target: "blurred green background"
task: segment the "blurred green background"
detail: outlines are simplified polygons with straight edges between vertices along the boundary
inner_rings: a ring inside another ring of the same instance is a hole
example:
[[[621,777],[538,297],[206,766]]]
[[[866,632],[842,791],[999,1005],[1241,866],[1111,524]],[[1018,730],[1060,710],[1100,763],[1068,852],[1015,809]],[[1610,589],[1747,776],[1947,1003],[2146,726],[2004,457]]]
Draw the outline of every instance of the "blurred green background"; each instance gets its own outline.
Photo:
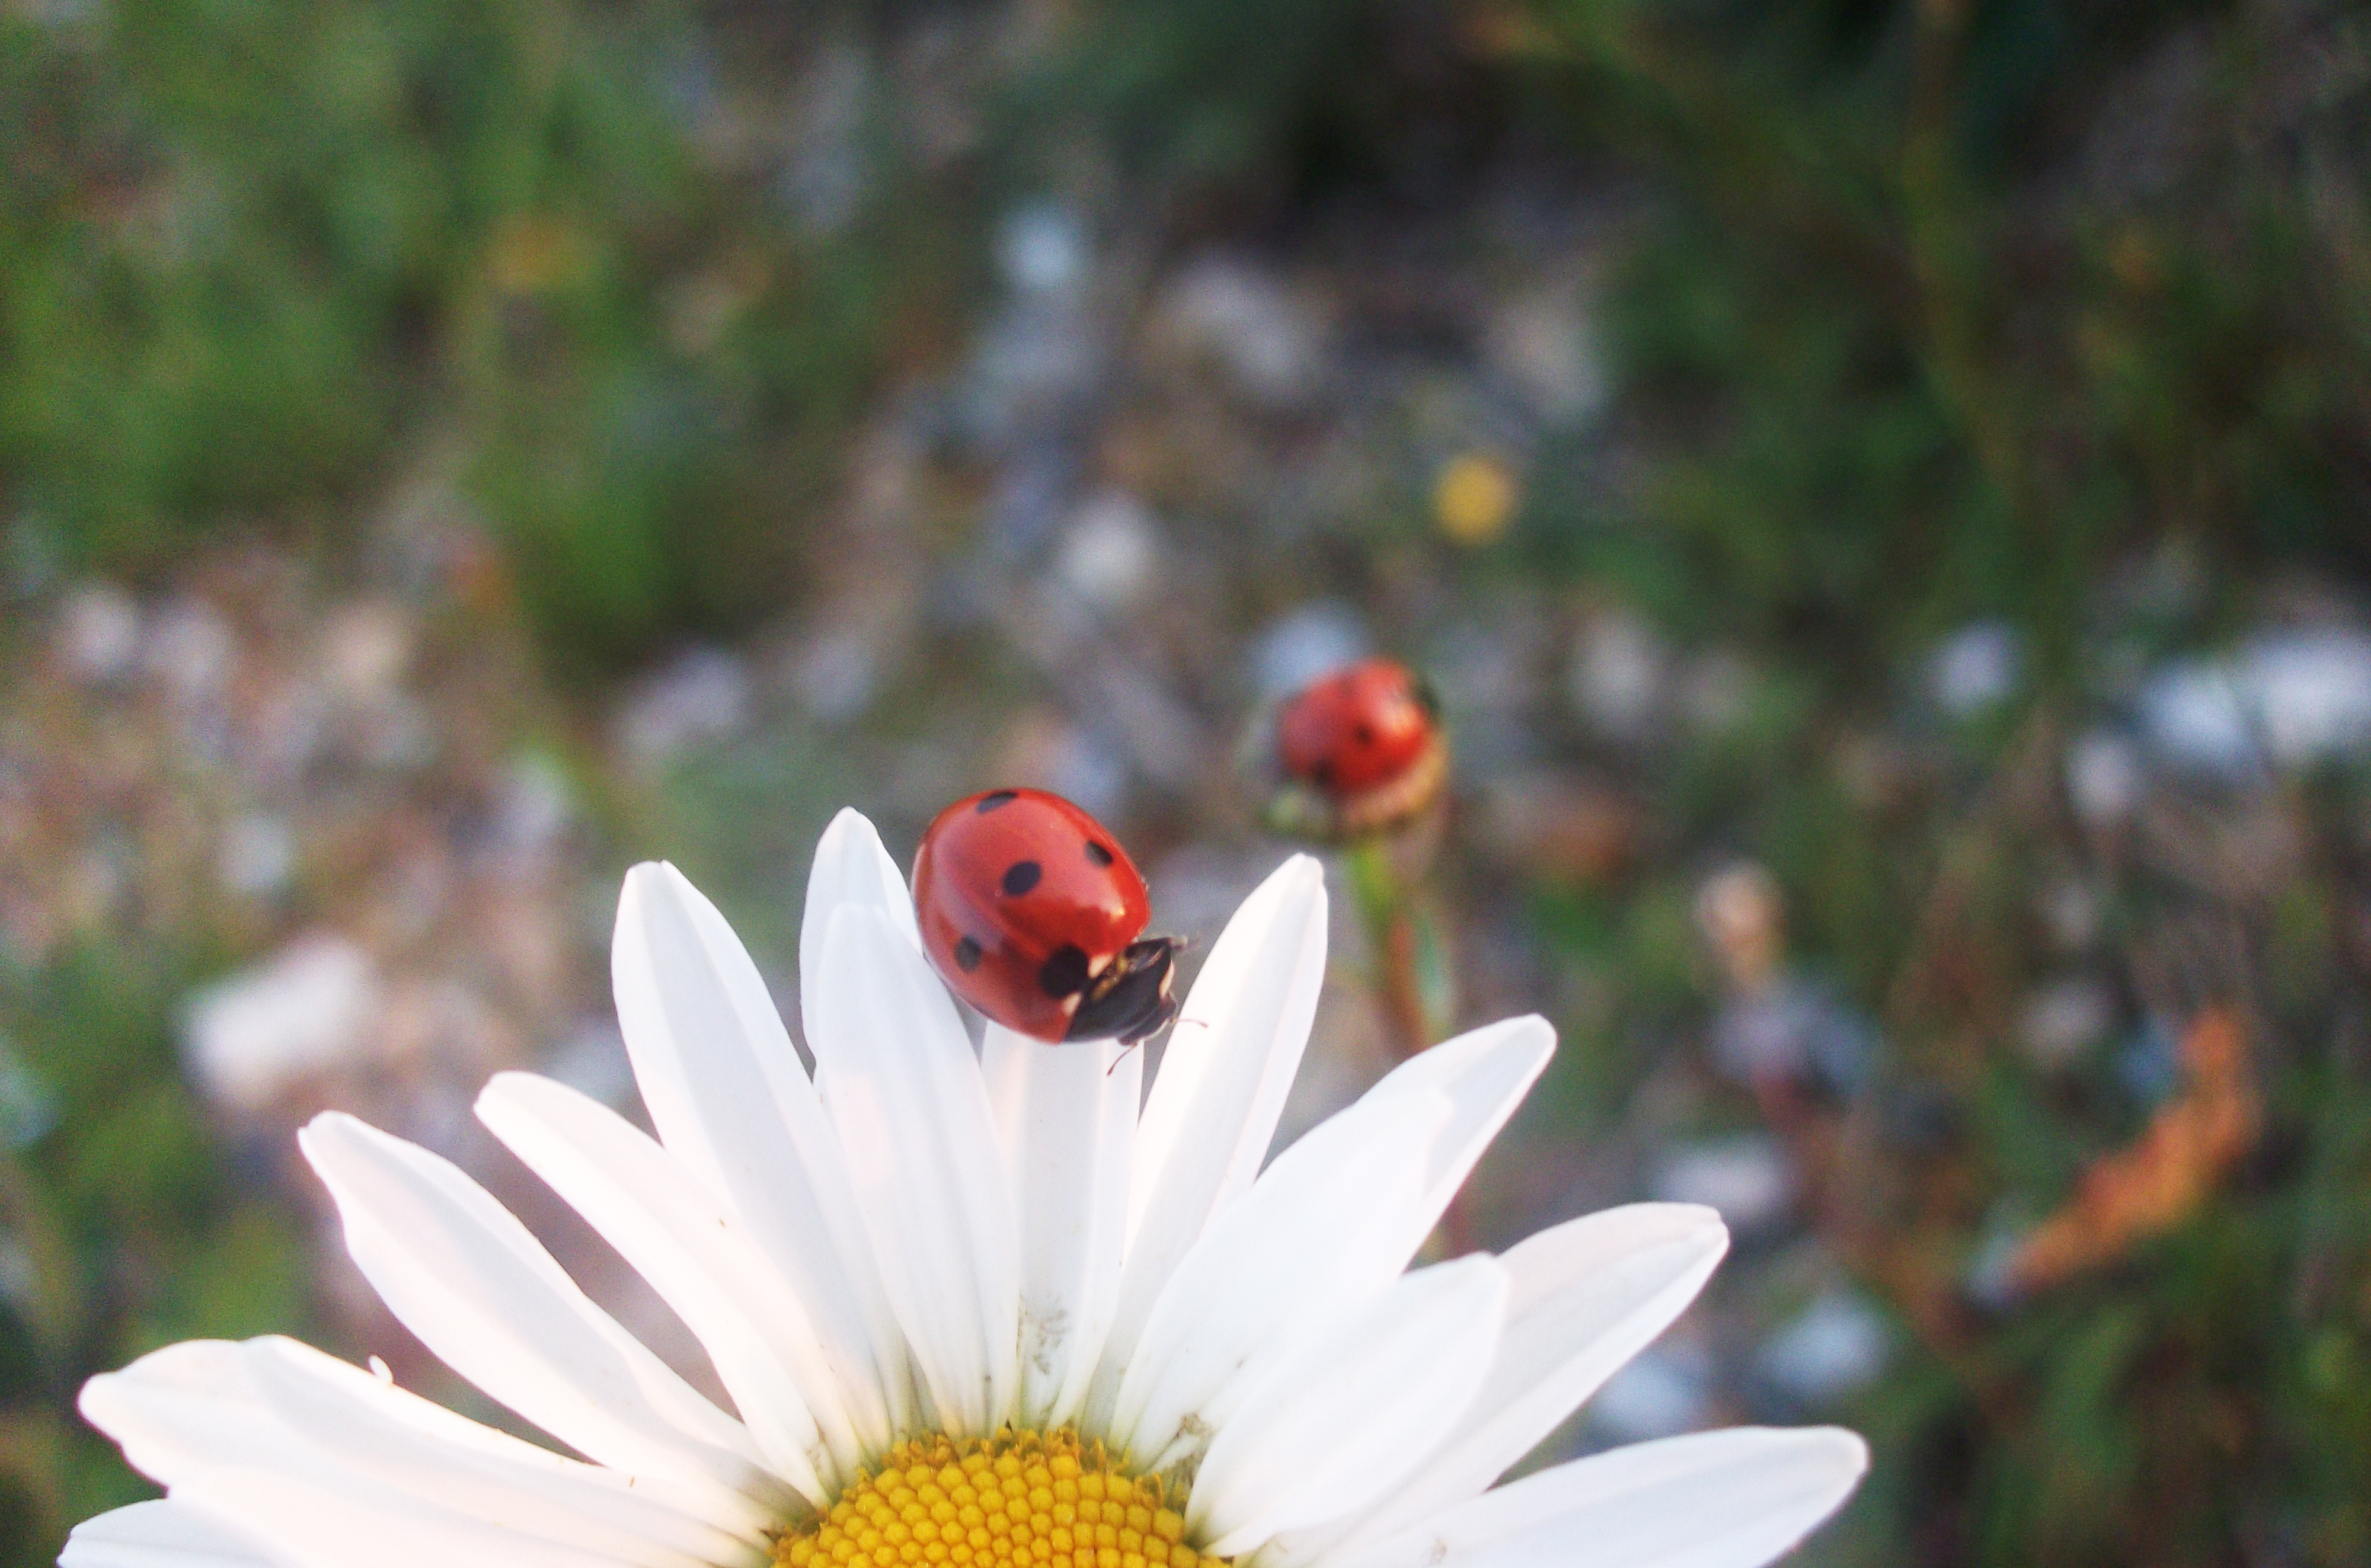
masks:
[[[996,781],[1060,788],[1121,828],[1170,928],[1203,933],[1278,855],[1234,759],[1265,701],[1358,651],[1394,651],[1441,686],[1460,753],[1456,803],[1431,894],[1469,1018],[1540,1009],[1563,1032],[1559,1061],[1479,1180],[1475,1234],[1497,1248],[1569,1213],[1644,1195],[1718,1202],[1739,1246],[1704,1304],[1555,1441],[1553,1454],[1736,1420],[1845,1420],[1877,1447],[1871,1482],[1803,1562],[2332,1566],[2371,1558],[2371,15],[2335,1],[1696,0],[1145,0],[734,5],[6,0],[0,35],[0,1565],[46,1564],[71,1523],[144,1489],[72,1412],[81,1379],[178,1337],[298,1332],[486,1415],[368,1302],[288,1135],[338,1104],[454,1155],[521,1205],[607,1300],[632,1286],[470,1128],[467,1103],[488,1071],[532,1064],[628,1104],[601,958],[618,871],[665,855],[713,893],[787,986],[808,843],[839,804],[866,809],[901,855],[940,802]],[[1392,1060],[1361,933],[1346,925],[1296,1124],[1351,1094]]]

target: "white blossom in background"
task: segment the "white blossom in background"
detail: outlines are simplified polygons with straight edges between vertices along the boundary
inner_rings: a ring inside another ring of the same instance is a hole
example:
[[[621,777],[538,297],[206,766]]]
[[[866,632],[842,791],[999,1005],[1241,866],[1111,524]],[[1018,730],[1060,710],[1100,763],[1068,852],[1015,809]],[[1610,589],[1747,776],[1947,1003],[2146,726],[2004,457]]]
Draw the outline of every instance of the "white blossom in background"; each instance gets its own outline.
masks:
[[[1846,1396],[1872,1383],[1883,1371],[1890,1349],[1885,1323],[1865,1300],[1850,1289],[1836,1287],[1820,1294],[1765,1343],[1754,1359],[1756,1371],[1787,1396],[1814,1405]]]
[[[2276,767],[2298,768],[2359,753],[2371,744],[2371,636],[2347,628],[2320,628],[2267,636],[2252,643],[2242,655],[2243,680],[2250,688],[2264,747]]]
[[[1593,617],[1578,636],[1567,668],[1567,690],[1577,711],[1602,732],[1618,740],[1635,741],[1648,737],[1666,709],[1671,658],[1658,633],[1641,616],[1617,609]]]
[[[2158,755],[2179,767],[2224,778],[2245,778],[2267,767],[2295,771],[2359,755],[2371,747],[2371,636],[2349,628],[2318,627],[2261,635],[2226,656],[2188,659],[2170,663],[2147,679],[2137,697],[2143,731]]]
[[[142,628],[140,607],[128,593],[112,583],[99,582],[81,584],[65,595],[60,605],[53,635],[57,656],[72,677],[93,685],[118,680],[129,673],[138,653]]]
[[[1968,721],[1995,708],[2016,693],[2024,671],[2024,646],[2017,629],[2004,621],[1987,620],[1972,623],[1944,639],[1929,658],[1927,683],[1936,704],[1955,720]]]
[[[183,1031],[184,1061],[201,1093],[219,1104],[248,1112],[261,1111],[295,1081],[343,1064],[362,1049],[381,994],[371,959],[351,940],[331,933],[302,936],[269,958],[197,992],[190,1001]]]
[[[614,740],[620,752],[639,767],[662,767],[688,748],[736,735],[749,724],[754,706],[753,682],[745,661],[730,651],[713,646],[691,648],[638,684],[620,707],[613,723]]]
[[[1263,702],[1278,702],[1324,674],[1372,654],[1375,645],[1354,607],[1338,600],[1321,600],[1303,604],[1269,624],[1254,641],[1251,655],[1252,675]]]
[[[1094,495],[1080,507],[1061,539],[1055,563],[1056,576],[1081,602],[1106,615],[1123,612],[1140,599],[1153,582],[1160,554],[1160,525],[1141,501],[1123,490],[1106,490]]]
[[[2099,729],[2077,737],[2069,747],[2065,767],[2067,793],[2077,818],[2093,830],[2107,830],[2124,823],[2137,809],[2147,789],[2145,771],[2135,746],[2122,734]]]

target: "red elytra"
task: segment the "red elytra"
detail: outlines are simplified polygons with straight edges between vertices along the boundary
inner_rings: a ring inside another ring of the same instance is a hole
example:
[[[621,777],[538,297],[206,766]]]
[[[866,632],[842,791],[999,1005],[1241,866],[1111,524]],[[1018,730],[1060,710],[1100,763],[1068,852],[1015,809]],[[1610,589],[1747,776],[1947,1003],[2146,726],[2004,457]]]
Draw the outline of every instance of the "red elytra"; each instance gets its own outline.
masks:
[[[1406,667],[1389,658],[1372,658],[1348,666],[1306,686],[1281,706],[1277,721],[1277,755],[1285,775],[1313,787],[1337,801],[1392,784],[1426,761],[1438,745],[1436,718],[1419,683]]]
[[[1145,882],[1116,838],[1081,807],[1047,790],[1005,789],[977,793],[945,808],[928,827],[916,854],[912,886],[924,951],[951,988],[987,1017],[1018,1032],[1050,1043],[1115,1037],[1132,1044],[1157,1031],[1176,1010],[1170,993],[1174,941],[1140,937],[1151,915]]]

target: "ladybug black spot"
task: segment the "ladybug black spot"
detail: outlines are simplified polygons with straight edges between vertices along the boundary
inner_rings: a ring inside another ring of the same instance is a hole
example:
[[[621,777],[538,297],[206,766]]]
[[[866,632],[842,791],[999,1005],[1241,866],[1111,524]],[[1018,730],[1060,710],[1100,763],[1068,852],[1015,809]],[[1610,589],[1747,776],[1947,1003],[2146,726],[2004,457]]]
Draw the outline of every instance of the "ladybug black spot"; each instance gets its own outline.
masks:
[[[1017,798],[1017,790],[1002,790],[990,792],[983,796],[977,803],[976,810],[978,814],[985,814],[1012,802]]]
[[[1333,782],[1334,769],[1330,761],[1320,761],[1313,767],[1312,771],[1313,781],[1322,789],[1330,788]]]
[[[1018,897],[1027,893],[1036,886],[1042,876],[1042,868],[1036,860],[1022,860],[1014,863],[1006,870],[1001,878],[1001,890],[1007,897]]]
[[[955,943],[954,955],[958,967],[966,973],[973,972],[982,960],[983,951],[980,944],[967,934]]]
[[[1087,954],[1076,944],[1066,944],[1052,954],[1041,966],[1038,977],[1040,987],[1048,997],[1058,1000],[1077,995],[1084,990],[1090,978]]]
[[[1109,867],[1115,863],[1114,852],[1106,847],[1093,840],[1088,840],[1084,846],[1086,859],[1098,867]]]
[[[1362,722],[1356,725],[1353,732],[1356,743],[1362,746],[1372,745],[1377,738],[1371,725]]]

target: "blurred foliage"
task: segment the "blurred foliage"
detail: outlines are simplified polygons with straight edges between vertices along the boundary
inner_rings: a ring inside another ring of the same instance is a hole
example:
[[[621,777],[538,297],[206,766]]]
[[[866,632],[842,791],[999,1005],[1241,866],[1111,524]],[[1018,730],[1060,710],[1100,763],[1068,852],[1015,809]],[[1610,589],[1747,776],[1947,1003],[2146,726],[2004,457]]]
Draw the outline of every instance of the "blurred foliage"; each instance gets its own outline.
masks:
[[[767,153],[705,147],[735,87],[711,37],[663,7],[583,8],[506,3],[346,4],[297,7],[133,0],[87,13],[0,17],[0,159],[12,173],[0,202],[0,465],[13,505],[67,566],[121,573],[156,570],[193,532],[259,524],[299,536],[353,536],[356,504],[392,478],[457,482],[513,546],[517,590],[564,660],[611,664],[684,633],[738,629],[792,598],[799,526],[839,478],[837,444],[881,360],[885,330],[932,277],[926,209],[889,204],[832,216],[828,245],[806,235]],[[763,48],[734,58],[763,80]]]
[[[1547,0],[1447,8],[1338,0],[1254,7],[1218,0],[1197,6],[1103,5],[1034,105],[1047,122],[1094,124],[1139,179],[1184,188],[1220,213],[1355,201],[1407,214],[1465,201],[1494,155],[1613,157],[1652,180],[1604,322],[1631,412],[1666,435],[1648,493],[1616,520],[1556,506],[1556,469],[1585,464],[1596,432],[1550,457],[1534,543],[1571,571],[1611,574],[1676,628],[1733,624],[1846,657],[1887,651],[1980,612],[2017,616],[2066,677],[2087,593],[2106,563],[2139,542],[2173,535],[2198,545],[2215,571],[2302,560],[2359,574],[2371,561],[2360,519],[2371,497],[2371,322],[2362,21],[2350,6],[1881,0]],[[1256,10],[1261,49],[1240,49]]]
[[[1917,1346],[1855,1411],[1880,1465],[1848,1522],[1806,1549],[1816,1562],[2352,1564],[2371,1551],[2371,1078],[2363,916],[2371,779],[2340,777],[2272,812],[2313,849],[2279,891],[2077,826],[2052,774],[2071,721],[2127,700],[2139,663],[2244,624],[2269,582],[2365,584],[2371,552],[2371,25],[2356,6],[2016,0],[1512,0],[1441,11],[1370,2],[1263,7],[1262,50],[1243,56],[1250,7],[1120,0],[1096,8],[1057,102],[1106,133],[1137,178],[1180,188],[1182,221],[1353,205],[1409,219],[1462,201],[1498,158],[1587,159],[1635,194],[1599,322],[1619,386],[1613,421],[1548,437],[1521,536],[1483,571],[1534,569],[1650,615],[1681,645],[1749,648],[1757,673],[1726,729],[1590,763],[1631,775],[1666,841],[1627,882],[1534,889],[1533,911],[1574,991],[1565,1054],[1532,1117],[1574,1137],[1613,1134],[1659,1067],[1648,1053],[1711,999],[1689,952],[1691,882],[1711,857],[1751,855],[1789,891],[1793,946],[1883,1029],[1887,1049],[1837,1105],[1800,1112],[1803,1138],[1859,1127],[1858,1182],[1890,1240],[1856,1251],[1848,1215],[1829,1236]],[[2008,1043],[2021,988],[2065,963],[2035,932],[2034,900],[2067,882],[2100,890],[2109,940],[2145,1011],[2227,1003],[2248,1010],[2268,1129],[2235,1189],[2117,1269],[2009,1309],[1978,1308],[1965,1291],[2003,1215],[2036,1217],[2149,1121],[2153,1101],[2105,1066],[2072,1080],[2030,1067]],[[2019,629],[2030,678],[2008,711],[1862,746],[1915,689],[1903,675],[1938,634],[1982,617]],[[2203,593],[2167,616],[2131,580],[2135,559],[2190,562]],[[2250,808],[2210,791],[2167,842],[2239,831]]]
[[[37,974],[0,974],[0,1012],[15,1032],[0,1037],[7,1125],[0,1127],[0,1259],[13,1281],[0,1296],[0,1560],[14,1567],[46,1562],[70,1523],[151,1493],[100,1437],[72,1415],[74,1394],[86,1378],[176,1340],[301,1332],[310,1319],[305,1222],[269,1186],[236,1179],[234,1159],[181,1078],[173,1042],[174,1001],[203,969],[198,954],[162,954],[110,945],[73,949]]]
[[[1532,544],[1567,570],[1615,582],[1681,636],[1742,635],[1823,693],[1823,721],[1728,770],[1725,791],[1684,764],[1657,785],[1707,839],[1760,856],[1795,894],[1798,942],[1845,974],[1892,1040],[1858,1112],[1894,1127],[1867,1159],[1901,1186],[1881,1221],[1895,1239],[1854,1263],[1909,1323],[1938,1376],[1902,1368],[1863,1417],[1883,1458],[1857,1523],[1824,1544],[1838,1558],[1984,1563],[2354,1562],[2371,1547],[2366,1208],[2365,955],[2325,933],[2371,891],[2343,875],[2271,902],[2211,877],[2170,879],[2144,854],[2086,838],[2030,765],[2060,713],[2115,694],[2109,635],[2153,642],[2152,628],[2101,591],[2111,567],[2149,550],[2182,549],[2203,565],[2206,598],[2174,632],[2193,637],[2248,610],[2251,589],[2283,570],[2362,582],[2371,502],[2371,53],[2362,16],[2337,7],[1931,4],[1640,6],[1541,0],[1491,24],[1532,91],[1573,98],[1580,133],[1654,173],[1654,196],[1608,303],[1628,414],[1657,461],[1619,515],[1539,510]],[[2021,978],[2048,972],[2030,905],[2053,876],[2099,884],[2133,969],[2188,921],[2209,921],[2212,954],[2165,960],[2198,994],[2255,1009],[2273,1129],[2240,1189],[2115,1274],[1995,1316],[1903,1258],[1921,1235],[1968,1271],[1998,1206],[2054,1203],[2088,1162],[2135,1132],[2146,1104],[2114,1084],[2052,1082],[2004,1049]],[[1835,741],[1934,634],[1983,615],[2023,628],[2040,668],[2027,727],[1953,738],[1944,784],[1889,811],[1855,801],[1831,759]],[[2364,779],[2305,813],[2317,846],[2361,845]]]
[[[1825,719],[1688,801],[1700,834],[1762,857],[1795,894],[1798,941],[1846,974],[1891,1038],[1862,1111],[1897,1128],[1873,1160],[1905,1188],[1882,1213],[1901,1251],[1923,1232],[1967,1270],[1999,1205],[2044,1206],[2142,1120],[2145,1103],[2111,1082],[2052,1082],[2005,1050],[2020,978],[2048,972],[2030,905],[2053,877],[2093,882],[2134,971],[2189,921],[2209,921],[2211,956],[2165,960],[2198,994],[2255,1009],[2272,1128],[2239,1189],[2119,1271],[1995,1317],[1882,1253],[1855,1262],[1911,1325],[1934,1369],[1900,1368],[1864,1414],[1881,1463],[1857,1522],[1824,1545],[1840,1559],[2010,1564],[2354,1562],[2371,1547],[2371,1383],[2359,1358],[2371,1329],[2363,951],[2325,934],[2371,891],[2342,872],[2271,902],[2208,877],[2182,879],[2074,829],[2050,782],[2018,778],[2057,712],[2116,693],[2107,640],[2198,635],[2247,611],[2251,589],[2284,570],[2363,582],[2371,493],[2371,31],[2344,7],[1986,3],[1654,6],[1541,0],[1492,24],[1532,90],[1574,99],[1580,132],[1654,173],[1654,196],[1608,303],[1628,412],[1657,460],[1619,516],[1539,511],[1533,546],[1569,570],[1614,581],[1682,636],[1743,635],[1824,693]],[[2028,730],[1955,738],[1959,778],[1890,811],[1855,803],[1830,760],[1834,742],[1928,638],[1979,615],[2022,626],[2040,668]],[[2206,597],[2180,628],[2157,628],[2101,591],[2113,565],[2174,548],[2201,563]],[[2305,811],[2309,841],[2359,865],[2365,780]]]
[[[2091,593],[2107,565],[2146,541],[2180,538],[2225,585],[2276,561],[2359,573],[2370,561],[2360,520],[2371,500],[2371,315],[2366,313],[2365,101],[2360,18],[2336,7],[1957,4],[1672,7],[1548,3],[1527,14],[1508,44],[1530,70],[1583,98],[1611,141],[1657,169],[1659,204],[1615,293],[1611,329],[1637,406],[1671,427],[1672,459],[1660,467],[1613,563],[1675,625],[1719,610],[1845,656],[1882,653],[1978,613],[2012,617],[2033,633],[2054,681],[2069,680]]]

